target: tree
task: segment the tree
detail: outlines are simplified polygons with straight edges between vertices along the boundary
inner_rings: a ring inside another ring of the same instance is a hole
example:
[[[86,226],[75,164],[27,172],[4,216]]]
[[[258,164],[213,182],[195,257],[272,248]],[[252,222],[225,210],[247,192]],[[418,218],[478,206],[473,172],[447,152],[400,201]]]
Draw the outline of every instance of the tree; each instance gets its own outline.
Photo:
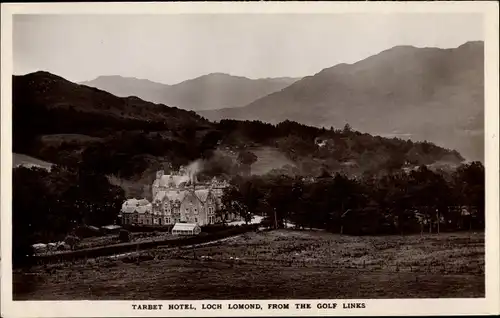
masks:
[[[71,250],[74,250],[77,245],[80,241],[80,239],[76,236],[72,235],[68,235],[65,239],[64,242],[70,246]]]
[[[290,207],[292,207],[295,202],[292,192],[293,184],[293,179],[287,176],[276,176],[274,177],[268,177],[265,181],[263,189],[263,195],[260,206],[263,211],[265,211],[269,219],[276,223],[278,227],[283,227],[286,219],[290,219]]]
[[[29,264],[34,252],[32,248],[32,245],[41,241],[40,239],[44,232],[51,234],[54,224],[49,220],[53,218],[49,209],[52,199],[48,195],[44,181],[50,175],[46,170],[36,168],[30,169],[23,167],[13,169],[12,182],[12,256],[13,266],[23,266]],[[46,213],[39,213],[43,211]]]
[[[98,225],[112,224],[116,219],[122,203],[125,199],[123,190],[110,184],[106,177],[91,171],[74,169],[57,166],[53,166],[50,172],[43,169],[14,168],[13,173],[13,218],[12,222],[13,228],[13,258],[20,262],[29,254],[30,246],[35,243],[61,241],[78,225],[87,223]]]
[[[352,129],[349,123],[346,123],[343,129],[343,132],[344,134],[352,132]]]
[[[249,151],[241,151],[238,156],[238,162],[245,165],[251,165],[256,162],[258,158],[253,152]]]
[[[237,186],[233,185],[225,189],[222,198],[222,203],[225,208],[225,213],[230,213],[234,215],[237,215],[244,219],[247,224],[251,219],[251,214],[245,202],[246,201],[244,195],[242,194]]]
[[[246,175],[250,175],[251,167],[252,164],[256,162],[258,158],[253,152],[247,151],[241,151],[238,156],[237,160],[239,163],[243,173]]]
[[[131,238],[130,237],[130,232],[128,230],[122,229],[121,229],[118,237],[120,242],[124,243],[126,242],[130,242]]]
[[[473,162],[459,166],[453,176],[453,190],[457,203],[462,206],[467,206],[471,208],[475,208],[477,211],[476,215],[477,222],[476,226],[484,227],[485,215],[485,173],[484,166],[479,162]]]
[[[220,219],[223,226],[226,226],[227,222],[227,217],[229,212],[225,205],[223,203],[215,212],[216,216]]]

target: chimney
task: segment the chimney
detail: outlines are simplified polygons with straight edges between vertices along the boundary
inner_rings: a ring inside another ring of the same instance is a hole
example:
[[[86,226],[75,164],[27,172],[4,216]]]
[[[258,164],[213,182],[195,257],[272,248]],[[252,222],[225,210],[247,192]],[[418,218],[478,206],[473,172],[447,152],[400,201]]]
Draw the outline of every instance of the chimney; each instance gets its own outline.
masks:
[[[156,179],[160,179],[164,174],[164,170],[160,170],[158,171],[157,171],[156,175]]]

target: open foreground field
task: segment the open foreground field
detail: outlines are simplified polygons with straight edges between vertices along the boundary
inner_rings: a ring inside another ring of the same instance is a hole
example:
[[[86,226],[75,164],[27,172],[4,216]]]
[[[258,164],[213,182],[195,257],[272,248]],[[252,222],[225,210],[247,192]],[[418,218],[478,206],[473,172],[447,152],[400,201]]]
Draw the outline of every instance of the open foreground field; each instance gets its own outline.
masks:
[[[382,298],[455,298],[484,297],[484,233],[461,232],[426,235],[362,237],[346,236],[318,231],[312,232],[304,231],[279,230],[259,233],[249,233],[214,244],[190,248],[158,249],[114,259],[106,258],[34,267],[30,270],[14,273],[14,300],[58,300],[81,299],[108,300],[131,299],[183,299],[276,299],[293,298],[297,299]]]

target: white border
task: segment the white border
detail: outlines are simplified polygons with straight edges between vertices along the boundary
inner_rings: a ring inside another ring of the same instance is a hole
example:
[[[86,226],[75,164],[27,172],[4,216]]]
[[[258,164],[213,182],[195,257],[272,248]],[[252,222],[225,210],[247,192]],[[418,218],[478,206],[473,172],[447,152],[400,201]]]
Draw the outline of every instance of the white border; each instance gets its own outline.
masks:
[[[469,2],[301,2],[203,3],[62,3],[1,4],[1,124],[1,236],[2,266],[1,305],[2,317],[45,317],[160,316],[268,316],[359,315],[433,315],[498,314],[500,294],[499,285],[499,177],[498,128],[499,108],[498,81],[499,57],[498,40],[499,36],[498,15],[498,6],[496,2]],[[12,175],[11,132],[12,20],[12,14],[136,14],[255,13],[262,14],[287,13],[443,13],[476,12],[484,15],[485,47],[485,153],[487,214],[486,227],[486,298],[478,299],[418,299],[352,300],[366,303],[366,309],[346,310],[316,310],[316,303],[336,302],[340,307],[349,300],[335,300],[237,301],[237,303],[260,303],[265,310],[224,310],[201,311],[201,303],[236,303],[228,301],[159,301],[30,301],[12,302],[11,249],[11,179]],[[132,311],[132,303],[149,304],[191,303],[198,307],[197,311]],[[266,309],[268,303],[291,303],[304,302],[312,304],[312,310],[286,310],[274,311]]]

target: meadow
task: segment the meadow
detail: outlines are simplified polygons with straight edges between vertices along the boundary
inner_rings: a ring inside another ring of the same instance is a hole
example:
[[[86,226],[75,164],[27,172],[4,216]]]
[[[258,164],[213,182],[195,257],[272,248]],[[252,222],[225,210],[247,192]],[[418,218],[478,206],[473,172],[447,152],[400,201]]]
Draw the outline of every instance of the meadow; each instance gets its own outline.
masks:
[[[455,298],[484,297],[484,232],[463,232],[401,236],[347,236],[318,231],[277,230],[268,232],[248,233],[212,244],[195,247],[171,248],[159,248],[117,258],[88,259],[76,262],[38,266],[14,274],[14,300],[58,300],[81,299],[105,300],[174,299],[278,299],[293,298],[297,299],[366,298]]]

